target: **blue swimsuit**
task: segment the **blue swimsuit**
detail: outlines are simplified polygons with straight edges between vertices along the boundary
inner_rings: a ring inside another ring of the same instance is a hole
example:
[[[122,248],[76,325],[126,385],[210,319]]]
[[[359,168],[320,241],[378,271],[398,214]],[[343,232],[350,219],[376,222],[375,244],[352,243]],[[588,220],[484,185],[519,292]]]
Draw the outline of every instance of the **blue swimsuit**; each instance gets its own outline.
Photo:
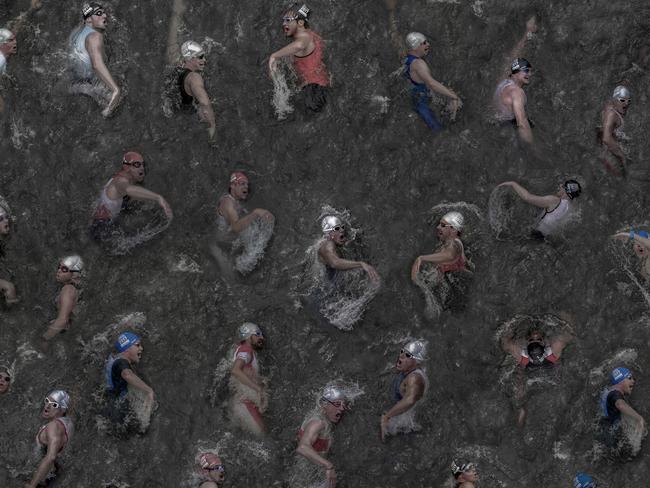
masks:
[[[432,111],[429,106],[429,88],[423,83],[415,82],[410,75],[410,68],[413,61],[420,58],[413,55],[408,55],[405,61],[404,75],[412,84],[411,91],[411,95],[414,109],[420,116],[431,130],[435,132],[441,131],[443,127]]]

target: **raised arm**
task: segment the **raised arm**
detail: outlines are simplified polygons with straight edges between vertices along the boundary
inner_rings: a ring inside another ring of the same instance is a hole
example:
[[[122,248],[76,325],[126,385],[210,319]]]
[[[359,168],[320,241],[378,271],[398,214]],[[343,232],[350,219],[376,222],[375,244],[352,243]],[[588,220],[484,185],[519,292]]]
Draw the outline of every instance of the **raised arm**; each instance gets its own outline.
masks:
[[[180,20],[185,11],[186,6],[185,5],[184,0],[174,0],[172,8],[172,12],[169,24],[169,29],[167,45],[167,61],[169,65],[175,65],[180,57],[180,53],[178,39],[178,32],[180,28]]]
[[[535,195],[529,192],[519,184],[513,181],[509,181],[500,184],[499,186],[510,186],[518,195],[525,202],[540,208],[551,209],[555,208],[559,203],[561,199],[555,195],[549,195],[541,196]]]
[[[203,78],[197,73],[190,73],[187,78],[192,94],[199,104],[198,111],[200,118],[208,124],[208,131],[211,139],[214,135],[216,126],[215,116],[210,99],[206,91]]]
[[[518,344],[514,341],[512,337],[508,337],[504,335],[500,340],[500,344],[505,353],[510,354],[518,363],[521,357],[521,349]]]
[[[105,116],[109,116],[117,106],[119,102],[120,90],[117,84],[108,69],[104,61],[103,36],[98,33],[93,33],[87,36],[85,43],[94,70],[100,78],[112,93],[109,103],[102,113]]]
[[[509,66],[512,61],[517,58],[521,57],[527,41],[532,38],[534,33],[537,31],[536,18],[537,17],[533,16],[527,20],[526,25],[526,29],[522,37],[518,41],[515,45],[510,53],[508,58],[505,63],[506,66]],[[511,73],[509,68],[502,74],[506,77]]]
[[[340,270],[345,270],[361,268],[366,272],[371,280],[375,281],[379,281],[379,276],[373,267],[366,263],[361,261],[354,261],[341,258],[336,254],[333,242],[327,242],[319,248],[319,255],[324,262],[332,268]]]
[[[574,338],[573,334],[570,330],[566,330],[552,340],[550,345],[553,355],[558,359],[560,359],[564,349],[568,344],[572,342]]]
[[[271,54],[268,64],[269,74],[271,75],[276,68],[278,58],[279,59],[286,56],[290,56],[298,53],[304,50],[308,46],[309,40],[307,37],[303,37],[301,36],[289,44],[285,46],[277,51]]]
[[[154,201],[160,205],[165,213],[168,219],[172,219],[173,215],[171,208],[164,198],[160,195],[141,186],[129,184],[125,179],[119,178],[121,179],[116,179],[115,185],[117,189],[121,194],[125,194],[137,200]]]

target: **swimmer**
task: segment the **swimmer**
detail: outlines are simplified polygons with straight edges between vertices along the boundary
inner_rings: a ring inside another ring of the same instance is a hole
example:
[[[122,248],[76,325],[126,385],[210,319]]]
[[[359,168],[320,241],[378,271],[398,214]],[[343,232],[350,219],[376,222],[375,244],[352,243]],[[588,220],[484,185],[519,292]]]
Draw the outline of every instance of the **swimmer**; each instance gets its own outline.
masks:
[[[217,208],[217,223],[219,231],[225,238],[228,233],[235,236],[251,225],[255,219],[261,218],[271,222],[275,220],[273,214],[265,209],[257,208],[248,214],[242,203],[248,199],[250,189],[249,180],[246,174],[240,171],[235,171],[230,175],[229,184],[229,192],[220,197]]]
[[[322,471],[320,478],[323,482],[322,486],[328,488],[336,488],[337,475],[334,464],[325,457],[329,451],[332,443],[332,432],[342,419],[348,407],[348,400],[340,387],[329,385],[323,390],[316,409],[309,414],[302,424],[298,434],[299,444],[295,452],[304,458],[316,468]],[[299,488],[306,488],[303,484]]]
[[[515,340],[514,336],[509,337],[503,336],[500,341],[502,349],[514,358],[523,371],[529,372],[536,370],[553,368],[561,358],[564,348],[573,340],[573,336],[568,328],[563,332],[552,338],[546,337],[539,328],[533,327],[528,332],[526,339],[526,344],[522,344]],[[527,413],[526,406],[526,377],[520,374],[515,384],[515,402],[519,407],[517,422],[519,427],[524,427]]]
[[[7,63],[8,58],[17,53],[17,43],[15,34],[7,28],[0,28],[0,76],[6,75]],[[4,112],[4,100],[0,94],[0,113]]]
[[[9,391],[11,383],[12,377],[11,379],[11,374],[9,368],[5,366],[0,366],[0,395],[5,394]]]
[[[3,254],[3,243],[5,239],[7,239],[10,233],[11,229],[10,223],[11,217],[9,210],[5,208],[0,204],[0,255]],[[7,280],[0,279],[0,292],[4,295],[6,304],[11,305],[16,303],[19,301],[16,294],[15,284]]]
[[[650,255],[650,235],[647,231],[641,230],[636,231],[632,227],[629,232],[630,233],[625,232],[614,234],[612,238],[625,241],[629,239],[632,244],[633,253],[638,257],[640,266],[639,270],[641,275],[648,281],[650,281],[650,261],[648,258]]]
[[[370,265],[361,261],[354,261],[340,258],[337,252],[337,247],[343,246],[346,242],[345,231],[345,226],[339,217],[333,216],[327,216],[322,219],[321,223],[324,239],[318,250],[318,254],[320,259],[328,269],[328,275],[333,274],[338,270],[347,270],[359,268],[363,269],[367,274],[371,281],[378,282],[380,278],[375,269]]]
[[[437,227],[437,236],[441,243],[437,250],[432,254],[419,256],[412,265],[411,274],[412,281],[416,281],[422,264],[426,262],[435,264],[441,273],[445,273],[455,271],[466,270],[467,259],[464,253],[464,247],[460,235],[464,227],[464,218],[462,214],[458,212],[452,211],[444,215],[441,219]]]
[[[533,143],[532,125],[526,113],[525,108],[527,97],[523,90],[530,82],[532,74],[532,66],[529,61],[520,56],[527,40],[532,39],[537,29],[535,16],[527,20],[525,33],[513,50],[510,59],[513,59],[508,77],[498,84],[494,95],[495,115],[496,120],[505,125],[512,125],[516,127],[520,139],[527,143]]]
[[[200,120],[208,125],[207,131],[210,141],[214,138],[216,127],[215,114],[209,97],[206,90],[202,74],[206,65],[206,55],[201,45],[193,41],[188,41],[182,44],[181,49],[182,64],[179,72],[177,81],[181,99],[182,109],[196,107]]]
[[[151,201],[158,203],[169,220],[173,217],[172,209],[162,196],[147,189],[142,186],[145,177],[146,169],[144,158],[140,153],[130,151],[125,154],[122,161],[122,169],[112,178],[107,182],[102,191],[94,213],[93,220],[90,230],[91,235],[97,242],[109,241],[115,234],[119,235],[119,227],[117,219],[125,204],[131,198],[136,200]]]
[[[414,424],[415,407],[427,390],[428,382],[424,372],[420,367],[425,358],[426,352],[424,343],[420,341],[413,341],[406,344],[399,354],[395,366],[398,372],[393,381],[391,391],[392,398],[396,403],[381,416],[380,424],[381,440],[385,441],[386,435],[394,435],[398,433],[406,433],[416,430]]]
[[[244,428],[259,436],[265,434],[266,428],[261,414],[265,411],[267,403],[267,395],[264,383],[259,375],[259,366],[256,353],[264,347],[264,336],[258,325],[247,322],[239,326],[238,333],[239,343],[234,356],[234,362],[231,372],[231,387],[233,391],[232,406],[232,417]]]
[[[573,488],[597,488],[596,481],[590,476],[586,474],[582,473],[578,473],[575,477],[573,481]]]
[[[628,139],[624,132],[624,119],[631,103],[631,92],[626,86],[616,86],[610,99],[606,102],[601,114],[601,126],[597,130],[597,138],[603,149],[602,160],[605,166],[610,172],[621,175],[625,175],[626,163],[626,155],[622,143]]]
[[[67,416],[67,412],[70,407],[70,396],[64,390],[57,390],[50,392],[45,398],[41,417],[49,422],[40,428],[36,436],[36,442],[44,456],[30,482],[25,484],[23,488],[35,488],[42,485],[55,476],[58,469],[57,459],[69,441],[73,431],[73,424],[71,419]]]
[[[516,182],[512,181],[502,183],[498,186],[510,186],[522,200],[529,204],[540,208],[544,211],[539,220],[533,234],[534,237],[545,237],[557,233],[566,221],[571,209],[571,201],[578,197],[582,191],[580,183],[572,179],[566,181],[560,185],[558,192],[554,195],[548,195],[540,196],[530,193],[524,188]]]
[[[433,78],[429,66],[423,58],[431,52],[431,45],[424,35],[418,32],[411,32],[406,37],[406,43],[408,50],[406,59],[404,63],[404,75],[411,84],[411,96],[414,109],[430,129],[435,132],[441,131],[443,127],[429,107],[429,96],[430,90],[450,98],[447,108],[450,113],[450,120],[455,120],[457,112],[462,106],[462,102],[456,93]]]
[[[454,460],[451,466],[451,471],[454,478],[454,488],[475,488],[476,484],[479,479],[479,474],[476,465],[470,462],[465,463]]]
[[[330,82],[328,70],[323,61],[323,42],[319,34],[311,30],[309,24],[310,10],[304,3],[299,9],[296,3],[284,13],[282,25],[285,36],[292,39],[291,43],[270,55],[268,66],[271,78],[277,68],[277,63],[280,58],[291,56],[293,63],[294,69],[299,77],[306,107],[313,112],[320,112],[326,104]]]
[[[642,434],[645,430],[645,423],[644,419],[630,404],[629,397],[632,393],[635,384],[635,380],[630,370],[623,367],[618,367],[613,369],[610,375],[610,386],[605,388],[601,394],[600,401],[600,407],[602,415],[600,420],[601,434],[601,439],[607,447],[614,448],[619,444],[622,439],[621,419],[623,415],[635,425],[637,433]]]
[[[63,285],[55,300],[58,311],[57,318],[51,322],[42,338],[47,341],[51,340],[60,333],[67,331],[70,327],[75,306],[77,305],[81,292],[81,279],[84,266],[82,258],[77,255],[71,255],[62,259],[59,263],[56,273],[56,281]]]
[[[221,488],[225,481],[225,467],[220,457],[213,453],[208,452],[200,455],[197,459],[197,463],[200,470],[201,481],[197,488]]]
[[[104,58],[104,37],[108,20],[106,10],[98,2],[83,3],[82,10],[83,23],[71,33],[69,40],[70,56],[72,60],[73,83],[69,90],[73,94],[83,94],[91,97],[101,105],[106,104],[101,116],[110,117],[120,103],[121,91],[106,65]]]
[[[126,397],[130,387],[136,388],[144,393],[147,402],[151,407],[154,403],[155,397],[153,389],[142,380],[134,371],[134,366],[138,364],[142,358],[143,348],[140,337],[134,333],[128,331],[119,335],[115,343],[115,353],[109,355],[105,364],[104,373],[109,401],[106,412],[110,420],[117,423],[123,423],[130,410],[130,406]]]

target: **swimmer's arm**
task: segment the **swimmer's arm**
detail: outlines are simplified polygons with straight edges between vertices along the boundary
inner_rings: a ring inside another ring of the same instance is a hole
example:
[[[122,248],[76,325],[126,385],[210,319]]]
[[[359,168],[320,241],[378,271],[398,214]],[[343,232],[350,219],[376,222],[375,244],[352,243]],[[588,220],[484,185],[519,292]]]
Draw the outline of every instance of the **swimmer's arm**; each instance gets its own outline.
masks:
[[[573,335],[569,333],[565,333],[555,338],[551,343],[551,349],[554,356],[558,359],[560,359],[564,349],[567,345],[573,341]]]
[[[173,215],[171,208],[166,200],[162,196],[143,187],[142,186],[129,184],[127,180],[121,178],[116,180],[115,186],[121,195],[127,194],[130,197],[138,200],[153,201],[157,202],[162,208],[167,218],[171,219]]]
[[[203,78],[197,73],[191,73],[188,77],[188,82],[190,86],[192,95],[198,102],[199,106],[198,110],[201,120],[207,122],[210,128],[214,128],[216,126],[215,115],[208,95],[205,87]]]
[[[505,182],[498,186],[511,186],[521,199],[527,203],[542,208],[551,210],[557,206],[560,200],[560,198],[554,195],[549,195],[541,196],[535,195],[529,192],[519,184],[513,181]]]
[[[294,55],[304,50],[308,45],[309,39],[305,37],[300,37],[302,38],[297,39],[279,50],[271,54],[269,60],[268,66],[270,72],[274,71],[276,67],[277,60],[283,57]]]
[[[263,218],[269,213],[262,209],[256,209],[244,216],[240,218],[234,206],[232,199],[228,198],[222,202],[221,210],[224,218],[234,233],[239,233],[249,226],[258,216]]]
[[[635,411],[633,407],[628,404],[624,399],[618,399],[615,404],[616,408],[622,413],[628,417],[629,417],[638,423],[642,425],[644,424],[644,420],[642,416]]]
[[[16,291],[15,286],[11,282],[1,279],[0,280],[0,292],[3,293],[8,304],[16,303],[18,300],[16,296]]]
[[[261,393],[263,390],[263,386],[258,384],[245,374],[244,369],[245,363],[243,359],[239,358],[235,361],[231,372],[240,382],[256,391],[256,392]]]
[[[501,346],[504,351],[514,357],[517,362],[519,362],[521,358],[521,349],[512,338],[507,337],[503,336],[500,341]]]
[[[45,456],[41,461],[30,483],[27,484],[26,487],[35,488],[42,482],[51,470],[60,449],[63,444],[63,426],[58,422],[50,422],[44,430],[48,440],[47,452]]]
[[[341,258],[337,255],[334,249],[333,244],[328,246],[329,242],[319,248],[319,254],[320,256],[326,264],[335,269],[344,270],[354,269],[363,267],[363,263],[356,261],[349,260]]]
[[[56,329],[63,329],[68,325],[72,312],[76,303],[77,303],[78,293],[77,289],[70,285],[65,285],[61,291],[59,308],[57,317],[50,327]]]
[[[384,414],[387,420],[403,413],[411,409],[423,395],[424,387],[422,378],[418,375],[415,377],[407,379],[405,396]]]
[[[458,95],[433,78],[429,68],[424,60],[418,59],[411,64],[411,68],[430,89],[453,100],[459,100]]]
[[[312,444],[317,440],[319,432],[325,427],[323,421],[319,420],[315,420],[307,424],[302,437],[296,450],[296,452],[315,464],[319,465],[327,469],[333,468],[334,466],[331,462],[321,456],[313,449]]]
[[[515,59],[521,57],[522,54],[527,41],[532,38],[534,33],[537,32],[536,17],[534,16],[527,20],[526,27],[526,31],[513,48],[510,54],[510,58],[506,62],[508,66]],[[512,71],[508,67],[503,76],[509,76]]]
[[[423,255],[416,258],[422,262],[428,262],[436,264],[447,262],[455,259],[460,255],[461,251],[457,242],[454,242],[453,245],[446,247],[440,251],[429,255]]]
[[[142,391],[146,394],[153,399],[154,393],[153,389],[149,386],[141,379],[130,369],[124,369],[121,373],[121,377],[130,385]]]
[[[625,156],[618,142],[613,135],[615,128],[614,126],[617,118],[613,110],[606,110],[605,121],[604,119],[602,142],[606,145],[610,152],[622,162],[625,160]]]
[[[522,140],[528,143],[533,143],[533,138],[532,131],[525,111],[523,90],[513,90],[511,95],[513,112],[515,116],[519,135]]]
[[[93,68],[102,81],[107,85],[114,95],[120,92],[119,88],[105,64],[103,56],[103,37],[98,33],[91,33],[86,39],[86,47],[90,57]]]

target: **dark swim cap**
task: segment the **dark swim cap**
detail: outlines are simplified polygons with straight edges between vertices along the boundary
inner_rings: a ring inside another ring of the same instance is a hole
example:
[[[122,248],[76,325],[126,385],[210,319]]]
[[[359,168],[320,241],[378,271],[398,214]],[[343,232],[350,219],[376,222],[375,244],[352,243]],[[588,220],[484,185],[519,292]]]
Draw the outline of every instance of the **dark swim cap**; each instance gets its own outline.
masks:
[[[532,66],[529,61],[524,58],[517,58],[512,62],[511,67],[511,73],[514,74],[520,71],[524,70],[528,70],[532,69]]]
[[[572,180],[566,180],[563,186],[565,191],[571,200],[579,196],[581,192],[581,184],[577,181],[572,179]]]
[[[545,349],[543,344],[538,342],[531,342],[527,347],[528,354],[531,362],[535,364],[540,364],[543,362]]]
[[[98,3],[94,2],[90,2],[92,3],[84,3],[82,7],[82,13],[84,20],[90,17],[99,11],[103,11],[104,10],[103,6]]]

